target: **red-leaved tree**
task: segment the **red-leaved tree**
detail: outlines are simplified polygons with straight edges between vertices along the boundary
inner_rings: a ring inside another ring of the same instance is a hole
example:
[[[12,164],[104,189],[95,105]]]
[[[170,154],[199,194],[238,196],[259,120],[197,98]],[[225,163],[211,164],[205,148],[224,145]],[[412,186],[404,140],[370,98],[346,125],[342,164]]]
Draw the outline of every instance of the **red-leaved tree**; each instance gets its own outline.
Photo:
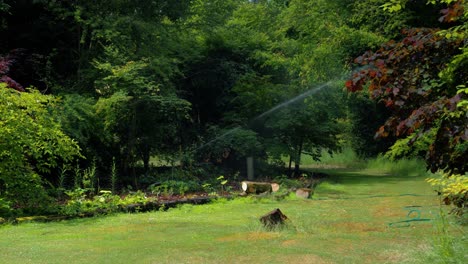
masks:
[[[12,88],[19,91],[25,91],[24,87],[19,83],[10,77],[9,74],[11,72],[11,68],[12,68],[16,61],[16,60],[13,54],[9,54],[5,56],[0,56],[0,82],[6,83],[8,87]]]
[[[364,68],[354,74],[346,83],[347,89],[352,92],[367,89],[373,99],[384,103],[392,111],[392,115],[380,128],[376,133],[376,137],[385,137],[389,135],[407,139],[406,145],[410,147],[418,142],[424,141],[429,142],[424,149],[419,149],[420,154],[424,154],[429,168],[433,172],[439,170],[462,173],[468,171],[466,162],[467,150],[468,126],[466,111],[461,110],[457,105],[466,98],[466,93],[457,93],[457,84],[468,82],[468,69],[464,68],[457,69],[456,80],[445,80],[440,74],[460,51],[464,43],[459,39],[452,39],[439,34],[437,29],[429,29],[417,28],[404,31],[404,38],[400,41],[391,41],[384,44],[376,51],[369,51],[354,60],[356,64]]]

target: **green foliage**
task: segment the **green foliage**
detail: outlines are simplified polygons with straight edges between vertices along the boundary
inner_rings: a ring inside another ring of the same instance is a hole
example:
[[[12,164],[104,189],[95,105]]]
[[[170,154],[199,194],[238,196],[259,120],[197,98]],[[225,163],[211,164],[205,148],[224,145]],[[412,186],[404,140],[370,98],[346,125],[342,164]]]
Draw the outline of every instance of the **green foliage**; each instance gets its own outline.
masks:
[[[40,176],[50,172],[62,164],[71,162],[80,155],[79,148],[75,141],[66,136],[61,129],[60,124],[56,122],[51,112],[56,102],[55,97],[43,95],[36,91],[32,91],[25,93],[20,93],[12,89],[7,89],[4,84],[0,82],[0,122],[1,126],[0,141],[0,184],[0,196],[24,208],[39,208],[47,203],[47,196],[44,187],[44,178]]]
[[[101,96],[96,105],[96,115],[104,120],[104,133],[107,137],[106,144],[119,152],[125,169],[135,165],[138,160],[143,160],[147,171],[150,156],[159,153],[170,152],[170,146],[177,144],[179,138],[171,137],[188,117],[190,103],[179,98],[169,91],[161,91],[159,85],[155,84],[147,74],[149,65],[143,61],[137,62],[130,61],[122,65],[113,65],[108,62],[96,62],[96,67],[104,72],[104,77],[96,82]]]
[[[75,217],[78,216],[90,216],[102,214],[110,214],[122,211],[128,209],[128,206],[132,207],[133,206],[144,205],[149,202],[155,202],[155,198],[148,197],[141,191],[130,193],[122,197],[112,194],[112,192],[104,190],[100,191],[99,195],[95,195],[90,198],[88,196],[89,190],[79,188],[69,191],[64,192],[69,196],[67,203],[61,207],[59,213],[63,215]]]
[[[121,204],[125,205],[134,204],[144,204],[152,200],[146,196],[146,194],[141,191],[136,191],[138,192],[132,192],[125,196],[121,203]]]
[[[456,215],[463,216],[466,212],[468,205],[468,175],[455,175],[445,174],[437,178],[431,178],[426,180],[433,186],[437,188],[443,201],[447,205],[451,205],[455,206],[453,211]]]
[[[94,214],[99,210],[102,212],[109,213],[116,212],[118,208],[120,197],[112,195],[104,191],[99,195],[94,196],[93,199],[87,199],[86,193],[89,191],[79,188],[72,190],[64,192],[69,196],[69,199],[65,205],[60,208],[60,214],[68,216],[78,216],[88,214]]]
[[[210,30],[224,24],[226,20],[230,15],[242,1],[238,0],[212,0],[208,1],[200,0],[196,0],[191,2],[190,9],[190,16],[188,19],[188,23],[192,25],[193,28],[197,29]]]
[[[366,167],[367,170],[376,172],[377,171],[384,173],[387,173],[391,175],[398,176],[412,177],[425,176],[429,174],[425,168],[424,163],[421,159],[413,158],[405,158],[393,160],[381,155],[373,159],[369,159],[367,162]]]
[[[2,198],[0,198],[0,215],[4,217],[7,217],[11,215],[13,209],[11,207],[10,202]]]
[[[118,177],[117,172],[115,160],[115,158],[113,158],[112,161],[111,172],[110,177],[111,175],[111,188],[112,194],[116,194],[116,190]]]
[[[429,252],[426,253],[424,257],[426,262],[446,264],[444,263],[463,263],[463,261],[466,257],[466,233],[460,232],[462,235],[460,236],[455,235],[453,231],[458,229],[460,231],[460,226],[453,222],[450,216],[444,211],[440,210],[439,214],[435,220],[435,224],[436,229],[433,236],[432,241],[433,241],[432,245],[433,249]]]
[[[232,186],[227,186],[228,180],[222,175],[216,178],[217,182],[220,187],[219,195],[223,195],[230,191],[231,187]]]
[[[212,190],[225,185],[215,178],[223,174],[229,180],[245,166],[245,157],[254,155],[260,172],[266,175],[276,175],[278,169],[284,167],[280,159],[286,155],[299,168],[303,154],[316,161],[350,142],[362,156],[372,156],[386,149],[391,139],[374,146],[372,136],[387,114],[365,97],[350,97],[348,106],[342,94],[340,79],[349,72],[350,59],[368,49],[375,49],[389,37],[399,36],[400,29],[410,26],[433,26],[438,18],[426,19],[441,6],[449,6],[442,19],[455,23],[427,40],[421,49],[419,34],[408,36],[409,45],[395,45],[398,59],[408,59],[401,72],[394,70],[392,77],[418,86],[416,93],[425,93],[413,101],[420,102],[439,92],[444,99],[432,106],[447,108],[438,112],[437,120],[419,128],[420,120],[404,122],[403,128],[414,129],[413,133],[402,135],[389,154],[393,157],[426,155],[431,147],[453,154],[450,158],[458,164],[468,148],[460,130],[444,134],[445,128],[463,127],[466,113],[466,50],[455,50],[456,55],[451,58],[452,46],[466,38],[466,14],[459,14],[467,2],[445,0],[429,2],[437,5],[422,5],[416,1],[383,0],[343,1],[276,0],[266,1],[225,0],[85,1],[48,1],[44,0],[0,1],[1,24],[0,33],[8,37],[8,45],[0,45],[0,54],[12,54],[11,49],[24,46],[26,55],[39,55],[33,59],[0,57],[0,78],[11,73],[25,88],[31,83],[39,83],[40,90],[61,95],[60,101],[49,105],[47,109],[62,131],[77,142],[55,144],[55,139],[70,140],[61,134],[42,140],[53,145],[80,146],[84,157],[74,169],[75,188],[90,188],[98,191],[100,182],[109,183],[114,195],[118,184],[138,189],[158,181],[175,180],[188,182],[196,178],[210,180]],[[3,196],[6,190],[2,168],[12,168],[8,174],[30,175],[35,189],[43,185],[43,174],[47,174],[47,181],[64,191],[66,170],[59,172],[57,168],[69,164],[72,158],[49,158],[51,152],[66,156],[67,150],[44,148],[42,156],[30,149],[41,149],[40,140],[33,139],[35,147],[18,150],[17,154],[24,153],[20,169],[11,164],[0,165],[0,191]],[[152,174],[150,163],[152,156],[169,160],[172,167],[171,174]],[[9,141],[14,149],[18,145],[17,134],[11,133],[11,137],[0,136],[0,151],[9,150]],[[27,129],[18,124],[17,131],[26,131],[25,141],[31,134],[55,123],[46,121],[42,127]],[[187,186],[169,182],[165,192],[186,193]],[[392,90],[382,98],[400,104],[399,100],[390,98],[396,90]],[[433,59],[411,60],[420,53]],[[446,157],[434,155],[433,160],[445,162]],[[413,108],[407,106],[405,116],[411,116]],[[428,111],[419,111],[419,117],[427,116]],[[110,175],[103,182],[97,175]],[[418,72],[412,71],[414,64],[420,65]],[[422,75],[423,81],[412,81]],[[388,50],[382,50],[383,55],[390,55]],[[438,139],[439,145],[430,144]]]
[[[396,160],[403,157],[414,158],[421,157],[435,140],[438,127],[433,128],[422,137],[417,137],[418,133],[415,133],[404,138],[399,139],[393,144],[385,155],[385,156],[391,159]]]
[[[364,158],[377,156],[380,153],[386,152],[391,145],[393,144],[395,139],[391,137],[376,140],[374,137],[376,132],[381,125],[390,116],[390,111],[387,110],[383,104],[380,104],[370,99],[366,92],[361,92],[359,93],[350,93],[346,99],[347,109],[347,119],[345,122],[347,132],[344,139],[356,152],[360,156]]]
[[[466,122],[465,109],[457,107],[458,103],[464,100],[464,94],[457,93],[456,83],[465,82],[464,77],[453,82],[441,81],[439,76],[446,68],[447,63],[459,56],[461,42],[457,40],[451,40],[441,37],[435,29],[411,29],[405,32],[406,36],[401,42],[391,41],[385,44],[376,52],[368,52],[354,60],[358,65],[370,65],[370,67],[353,74],[353,78],[347,81],[346,85],[349,91],[362,90],[366,86],[371,97],[375,100],[383,103],[392,111],[392,115],[380,128],[377,133],[378,137],[396,136],[413,145],[415,150],[426,156],[427,164],[433,172],[437,170],[465,172],[466,168],[465,158],[466,154],[466,145],[463,138],[467,128],[462,128]],[[393,154],[405,152],[400,141],[392,150]],[[464,76],[465,67],[457,70],[459,76]],[[437,56],[437,60],[429,59]]]
[[[280,191],[282,192],[284,191],[289,192],[290,189],[292,189],[304,187],[302,182],[301,182],[296,179],[291,179],[287,176],[286,175],[283,175],[275,177],[273,181],[279,184],[280,186]]]
[[[58,106],[59,115],[58,116],[60,123],[66,133],[78,142],[83,150],[89,153],[90,151],[92,138],[101,131],[98,120],[96,118],[94,109],[95,101],[93,98],[87,97],[77,94],[67,94],[62,96]]]
[[[214,140],[207,142],[198,149],[199,154],[203,160],[220,164],[230,159],[232,160],[236,160],[250,156],[260,156],[263,148],[257,133],[251,130],[238,127],[230,130],[221,130],[216,127],[211,127],[210,134]]]
[[[388,0],[390,1],[386,3],[381,6],[382,9],[391,13],[393,12],[397,12],[405,8],[406,2],[408,0]]]
[[[95,61],[94,63],[97,70],[101,71],[104,77],[100,80],[96,80],[97,93],[106,97],[107,97],[119,91],[130,91],[134,94],[140,95],[143,94],[157,94],[160,92],[160,88],[146,76],[144,71],[148,68],[148,62],[144,59],[137,61],[127,61],[123,58],[124,61],[122,65],[113,65],[109,62],[101,62]],[[122,55],[118,54],[116,56]]]
[[[347,146],[343,146],[339,151],[335,152],[330,152],[324,149],[323,148],[321,156],[319,161],[308,155],[304,155],[302,160],[302,164],[306,167],[310,167],[322,169],[331,168],[350,168],[361,169],[365,167],[365,160],[362,155],[358,155],[354,149]]]
[[[202,186],[198,183],[194,181],[186,181],[172,180],[168,180],[161,183],[154,184],[150,185],[149,189],[153,194],[166,196],[175,195],[184,195],[189,192],[195,192],[200,191],[202,190]]]
[[[95,162],[93,162],[90,167],[87,168],[83,170],[83,175],[82,182],[83,187],[88,190],[92,193],[96,192],[97,189],[99,189],[99,186],[97,186],[98,180],[97,182],[96,173],[96,166]]]

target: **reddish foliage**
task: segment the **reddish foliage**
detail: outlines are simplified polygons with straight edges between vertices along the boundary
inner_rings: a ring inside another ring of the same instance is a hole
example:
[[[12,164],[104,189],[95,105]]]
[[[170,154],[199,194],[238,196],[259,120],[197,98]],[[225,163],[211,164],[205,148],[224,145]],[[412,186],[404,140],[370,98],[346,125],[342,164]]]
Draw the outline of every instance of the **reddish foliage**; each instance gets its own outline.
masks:
[[[459,0],[459,1],[453,4],[446,9],[441,10],[442,15],[439,19],[440,22],[453,22],[458,20],[458,18],[462,16],[464,12],[464,7],[462,3],[462,0]]]
[[[11,68],[16,61],[13,54],[9,54],[5,56],[0,56],[0,82],[2,82],[6,83],[8,87],[12,88],[19,91],[25,91],[25,90],[22,85],[17,82],[7,75],[10,73]]]
[[[391,41],[386,43],[378,50],[374,52],[368,51],[353,61],[358,65],[368,67],[353,74],[352,78],[346,82],[346,88],[352,92],[367,89],[373,99],[384,103],[393,113],[392,117],[377,131],[376,137],[385,137],[389,135],[394,135],[398,137],[405,137],[418,131],[417,138],[424,136],[427,132],[441,122],[436,140],[428,151],[426,158],[432,171],[439,169],[461,171],[467,171],[463,156],[456,152],[457,144],[466,139],[467,132],[466,118],[440,120],[444,112],[455,110],[457,103],[463,98],[456,94],[456,88],[439,81],[438,75],[451,60],[453,56],[460,53],[461,41],[448,39],[437,34],[437,30],[418,28],[404,31],[405,37],[399,42]],[[466,71],[459,76],[466,76]]]

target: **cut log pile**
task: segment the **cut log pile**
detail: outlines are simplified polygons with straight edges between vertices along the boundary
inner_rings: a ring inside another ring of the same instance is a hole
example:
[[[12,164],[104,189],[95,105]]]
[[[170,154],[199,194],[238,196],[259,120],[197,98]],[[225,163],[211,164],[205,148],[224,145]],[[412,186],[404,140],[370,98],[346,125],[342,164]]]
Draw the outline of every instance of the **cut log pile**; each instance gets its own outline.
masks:
[[[242,196],[249,195],[256,195],[260,196],[266,194],[277,192],[280,188],[280,185],[276,183],[263,182],[241,181],[241,188],[243,191]],[[287,190],[289,191],[282,196],[286,197],[289,192],[295,192],[296,196],[300,198],[309,199],[313,194],[314,188],[295,188]],[[310,185],[306,186],[309,187]]]
[[[246,181],[242,181],[241,183],[241,187],[243,191],[247,194],[258,194],[276,192],[278,191],[280,187],[279,184],[275,183],[259,182]]]

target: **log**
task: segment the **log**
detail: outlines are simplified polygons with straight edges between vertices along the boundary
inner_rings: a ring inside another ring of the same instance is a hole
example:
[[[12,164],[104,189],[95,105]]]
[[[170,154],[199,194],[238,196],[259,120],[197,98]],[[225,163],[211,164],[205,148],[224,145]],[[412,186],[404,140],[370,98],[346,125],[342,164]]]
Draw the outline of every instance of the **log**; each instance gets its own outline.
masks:
[[[313,190],[309,188],[300,188],[296,190],[296,196],[302,198],[306,199],[310,198],[310,197],[313,192]]]
[[[260,218],[261,223],[262,223],[266,228],[271,229],[280,225],[284,224],[284,221],[288,219],[288,217],[282,213],[280,209],[278,208],[268,213],[261,217]]]
[[[269,193],[271,192],[275,192],[279,190],[279,184],[275,183],[257,182],[246,181],[242,181],[241,183],[241,187],[244,192],[248,194],[259,194],[267,192]]]
[[[273,192],[277,192],[279,190],[280,186],[278,183],[271,183],[272,191]]]

